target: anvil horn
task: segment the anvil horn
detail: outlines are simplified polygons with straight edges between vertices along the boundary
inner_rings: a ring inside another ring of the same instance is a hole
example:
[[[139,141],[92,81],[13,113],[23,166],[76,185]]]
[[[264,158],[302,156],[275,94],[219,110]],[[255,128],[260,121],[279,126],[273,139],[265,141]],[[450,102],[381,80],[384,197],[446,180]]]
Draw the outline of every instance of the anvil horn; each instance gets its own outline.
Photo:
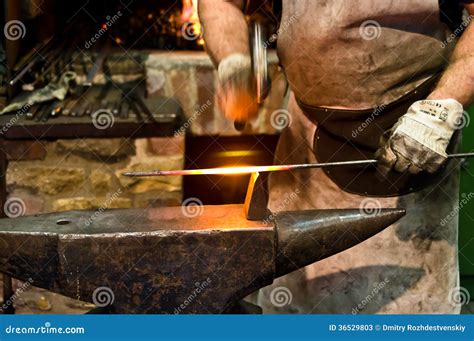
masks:
[[[345,210],[313,210],[282,212],[275,215],[275,223],[277,231],[278,241],[276,260],[276,278],[345,250],[362,242],[378,233],[398,220],[406,213],[404,209],[379,209],[372,212],[363,212],[365,210],[347,209]]]
[[[114,311],[124,313],[219,313],[232,311],[238,301],[250,293],[271,283],[275,278],[353,246],[384,229],[403,215],[405,211],[398,209],[380,209],[372,215],[356,210],[315,210],[276,213],[265,220],[248,220],[243,205],[222,205],[218,206],[197,206],[190,210],[185,207],[175,207],[140,209],[118,209],[101,211],[71,211],[0,220],[0,271],[23,280],[30,280],[33,285],[54,291],[70,297],[96,303],[106,294]]]

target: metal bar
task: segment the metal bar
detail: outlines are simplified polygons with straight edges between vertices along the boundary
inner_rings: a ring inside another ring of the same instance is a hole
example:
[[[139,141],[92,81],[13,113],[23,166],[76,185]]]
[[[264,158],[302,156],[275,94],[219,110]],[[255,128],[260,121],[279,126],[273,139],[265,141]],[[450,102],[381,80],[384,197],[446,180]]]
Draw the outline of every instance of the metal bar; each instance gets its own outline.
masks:
[[[94,79],[99,70],[101,70],[105,59],[106,59],[106,55],[103,51],[99,53],[99,54],[93,62],[92,61],[93,64],[87,75],[86,79],[83,85],[86,87],[91,87]]]
[[[43,121],[43,119],[47,117],[49,114],[47,113],[49,106],[48,102],[39,103],[40,105],[36,114],[35,115],[34,120],[37,122]]]
[[[127,96],[126,95],[125,100],[127,100],[129,107],[136,115],[137,122],[144,123],[145,121],[140,110],[135,102],[135,99],[131,97]]]
[[[11,86],[14,86],[18,81],[38,63],[43,60],[43,58],[39,52],[43,52],[52,41],[54,37],[50,37],[50,38],[40,44],[40,48],[36,49],[29,61],[27,62],[25,66],[21,68],[21,70],[7,83]]]
[[[141,95],[135,92],[132,92],[131,97],[134,102],[135,100],[136,105],[138,105],[139,109],[141,109],[143,113],[147,116],[149,120],[154,121],[155,121],[153,114],[148,107]]]
[[[376,159],[368,159],[366,160],[355,160],[320,163],[297,164],[283,165],[253,166],[213,168],[204,169],[182,170],[174,170],[134,172],[129,172],[123,173],[124,176],[135,177],[167,176],[198,175],[217,175],[240,174],[246,174],[258,172],[263,172],[284,171],[300,169],[346,166],[378,164]],[[467,153],[449,154],[448,159],[457,158],[474,157],[474,152]]]

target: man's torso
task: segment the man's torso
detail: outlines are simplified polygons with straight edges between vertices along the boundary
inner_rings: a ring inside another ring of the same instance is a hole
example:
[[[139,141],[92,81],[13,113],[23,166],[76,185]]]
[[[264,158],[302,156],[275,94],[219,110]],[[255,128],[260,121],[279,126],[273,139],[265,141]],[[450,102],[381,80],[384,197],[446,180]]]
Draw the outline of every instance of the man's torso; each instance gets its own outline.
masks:
[[[415,88],[430,76],[446,66],[454,44],[443,43],[450,32],[446,25],[440,22],[438,0],[357,0],[353,1],[341,0],[283,0],[283,12],[278,41],[278,54],[292,88],[297,98],[306,104],[322,107],[357,109],[365,109],[392,102]]]

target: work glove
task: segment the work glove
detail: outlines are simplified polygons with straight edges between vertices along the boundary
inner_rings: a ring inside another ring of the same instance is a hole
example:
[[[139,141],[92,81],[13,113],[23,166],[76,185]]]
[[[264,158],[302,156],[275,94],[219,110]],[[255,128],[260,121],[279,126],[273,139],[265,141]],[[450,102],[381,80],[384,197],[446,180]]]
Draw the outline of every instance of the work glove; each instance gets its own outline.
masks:
[[[412,104],[405,115],[401,116],[394,126],[383,134],[380,140],[380,146],[375,155],[378,160],[379,171],[385,175],[392,169],[401,172],[407,171],[415,175],[423,170],[433,174],[447,161],[446,149],[455,130],[461,128],[460,124],[463,119],[463,108],[461,104],[452,98],[443,100],[421,100]]]
[[[218,102],[220,108],[227,118],[234,121],[243,123],[255,117],[258,111],[258,106],[255,91],[255,86],[253,80],[250,57],[239,53],[230,55],[225,58],[219,63],[218,68],[219,85],[217,90]]]

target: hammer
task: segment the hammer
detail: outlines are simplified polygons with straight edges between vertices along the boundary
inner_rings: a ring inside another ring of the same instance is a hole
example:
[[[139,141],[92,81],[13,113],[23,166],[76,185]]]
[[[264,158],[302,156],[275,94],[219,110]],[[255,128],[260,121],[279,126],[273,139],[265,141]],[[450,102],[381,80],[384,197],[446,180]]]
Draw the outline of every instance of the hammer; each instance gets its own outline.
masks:
[[[257,104],[261,105],[268,94],[271,86],[271,82],[268,71],[268,66],[265,36],[261,24],[257,21],[253,20],[250,25],[249,36],[249,40],[253,81]],[[236,130],[241,131],[245,128],[246,121],[234,121],[234,126]]]

